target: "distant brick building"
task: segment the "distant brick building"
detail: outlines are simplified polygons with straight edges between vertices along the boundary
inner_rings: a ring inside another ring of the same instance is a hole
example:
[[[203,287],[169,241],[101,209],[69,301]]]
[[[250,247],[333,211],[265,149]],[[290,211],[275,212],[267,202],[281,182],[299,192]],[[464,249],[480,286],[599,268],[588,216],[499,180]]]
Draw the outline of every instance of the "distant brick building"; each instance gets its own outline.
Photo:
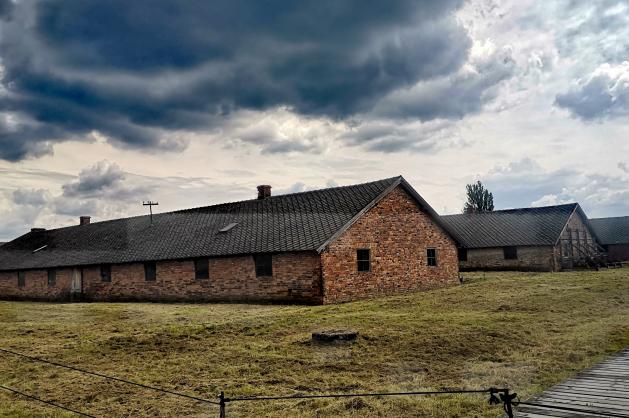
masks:
[[[436,213],[401,176],[369,183],[272,197],[270,186],[259,186],[258,199],[153,215],[153,221],[147,216],[92,223],[82,216],[80,225],[50,230],[37,229],[0,247],[0,298],[116,300],[217,301],[295,301],[309,303],[332,303],[443,286],[458,283],[457,245]]]
[[[613,262],[620,262],[629,261],[629,215],[622,217],[614,217],[589,219],[592,227],[599,241],[607,252],[608,261]]]
[[[586,263],[599,252],[599,247],[592,229],[585,214],[577,203],[563,205],[505,210],[481,213],[442,216],[443,221],[461,244],[458,255],[461,270],[511,270],[556,271],[576,267]]]

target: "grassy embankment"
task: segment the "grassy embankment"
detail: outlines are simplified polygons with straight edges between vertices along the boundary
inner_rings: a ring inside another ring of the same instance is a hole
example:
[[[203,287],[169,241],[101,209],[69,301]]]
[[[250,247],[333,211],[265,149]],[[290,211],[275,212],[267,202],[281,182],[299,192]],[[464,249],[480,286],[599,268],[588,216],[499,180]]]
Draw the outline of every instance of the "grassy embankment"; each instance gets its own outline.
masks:
[[[390,391],[507,386],[526,398],[594,363],[613,351],[629,345],[629,269],[596,272],[576,272],[551,274],[493,273],[470,275],[470,283],[446,289],[332,306],[293,306],[217,304],[65,304],[0,302],[0,346],[92,370],[203,397],[214,397],[222,389],[228,396],[371,391]],[[217,409],[186,400],[0,354],[0,383],[99,416],[217,416]],[[499,416],[500,408],[488,406],[486,396],[461,395],[446,397],[401,397],[228,404],[228,416],[361,416]],[[0,391],[0,417],[29,417],[64,416],[57,411]],[[332,328],[351,328],[361,332],[358,344],[326,347],[310,343],[311,331]]]

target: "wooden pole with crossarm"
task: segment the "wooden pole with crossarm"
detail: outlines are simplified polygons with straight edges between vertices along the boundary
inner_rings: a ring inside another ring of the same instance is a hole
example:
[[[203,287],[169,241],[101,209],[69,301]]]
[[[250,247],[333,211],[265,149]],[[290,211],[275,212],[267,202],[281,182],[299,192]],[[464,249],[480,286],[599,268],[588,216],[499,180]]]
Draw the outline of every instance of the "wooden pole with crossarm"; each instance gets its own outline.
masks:
[[[144,202],[143,200],[143,206],[149,206],[150,216],[150,221],[151,225],[153,223],[153,219],[152,206],[156,206],[160,204],[157,202],[153,202],[149,200],[150,201]]]

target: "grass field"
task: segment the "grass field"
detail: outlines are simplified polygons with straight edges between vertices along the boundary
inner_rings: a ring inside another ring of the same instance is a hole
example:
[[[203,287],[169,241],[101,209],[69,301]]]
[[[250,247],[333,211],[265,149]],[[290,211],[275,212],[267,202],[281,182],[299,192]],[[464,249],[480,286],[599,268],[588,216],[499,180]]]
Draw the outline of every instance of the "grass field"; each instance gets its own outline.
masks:
[[[95,371],[212,399],[223,389],[228,396],[339,392],[390,391],[507,386],[525,399],[629,344],[629,268],[597,272],[571,272],[550,274],[494,273],[469,275],[467,284],[441,290],[331,306],[302,306],[211,304],[206,305],[133,303],[125,304],[67,304],[0,302],[0,346]],[[218,416],[218,408],[0,354],[0,383],[99,416]],[[500,416],[500,408],[488,406],[485,395],[461,395],[445,397],[414,397],[292,401],[228,404],[227,416],[295,416],[318,417],[347,416]],[[0,391],[0,417],[27,417],[64,416],[57,411]],[[361,332],[359,342],[350,345],[322,346],[310,343],[311,331],[331,328],[351,328]]]

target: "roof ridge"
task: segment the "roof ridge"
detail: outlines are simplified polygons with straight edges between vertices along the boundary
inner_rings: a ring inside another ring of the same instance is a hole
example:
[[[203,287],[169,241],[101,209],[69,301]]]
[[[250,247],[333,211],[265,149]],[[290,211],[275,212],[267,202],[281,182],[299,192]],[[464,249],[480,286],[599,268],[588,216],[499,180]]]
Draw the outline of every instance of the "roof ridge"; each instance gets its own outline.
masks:
[[[615,219],[629,218],[629,215],[621,215],[621,216],[603,217],[593,218],[589,218],[590,221],[600,220]]]
[[[85,225],[75,225],[39,233],[27,233],[0,248],[0,271],[12,270],[87,265],[129,263],[149,260],[186,259],[267,253],[315,251],[349,221],[383,195],[385,190],[390,190],[403,181],[401,176],[366,183],[293,193],[264,199],[213,205],[191,211],[176,211],[156,214],[151,225],[147,215],[117,219]],[[220,229],[232,222],[240,222],[227,233],[219,233]],[[47,251],[32,251],[48,243]]]
[[[572,203],[562,204],[558,205],[554,205],[531,207],[515,208],[490,211],[469,213],[450,214],[446,215],[440,215],[443,217],[455,216],[470,215],[480,215],[500,213],[510,212],[525,211],[533,211],[552,208],[572,207],[576,207],[578,205],[577,201]]]
[[[274,200],[291,196],[310,194],[318,192],[342,189],[346,189],[354,187],[358,187],[381,182],[390,181],[401,178],[403,177],[399,175],[391,177],[367,182],[366,182],[340,186],[329,187],[299,192],[296,192],[271,196],[264,199],[264,201]],[[164,212],[156,213],[152,215],[155,218],[165,215],[197,211],[204,209],[243,203],[257,202],[261,199],[247,199],[237,201],[225,202],[209,205],[195,207]],[[95,225],[99,225],[126,220],[141,218],[149,218],[151,215],[132,215],[134,216],[129,216],[92,222],[86,225],[71,225],[54,228],[46,229],[45,232],[53,231],[57,231],[65,229],[78,227],[85,228],[89,228]]]
[[[327,187],[311,190],[269,196],[262,200],[267,201],[292,196],[310,194],[323,191],[328,191],[358,187],[381,182],[397,179],[402,177],[401,175],[367,182],[366,182],[340,186]],[[230,205],[240,203],[257,202],[261,200],[256,198],[252,199],[249,199],[219,203],[211,205],[202,206],[160,213],[161,214],[182,212],[191,211],[213,207],[217,207],[225,205]],[[141,215],[145,217],[149,215]]]

